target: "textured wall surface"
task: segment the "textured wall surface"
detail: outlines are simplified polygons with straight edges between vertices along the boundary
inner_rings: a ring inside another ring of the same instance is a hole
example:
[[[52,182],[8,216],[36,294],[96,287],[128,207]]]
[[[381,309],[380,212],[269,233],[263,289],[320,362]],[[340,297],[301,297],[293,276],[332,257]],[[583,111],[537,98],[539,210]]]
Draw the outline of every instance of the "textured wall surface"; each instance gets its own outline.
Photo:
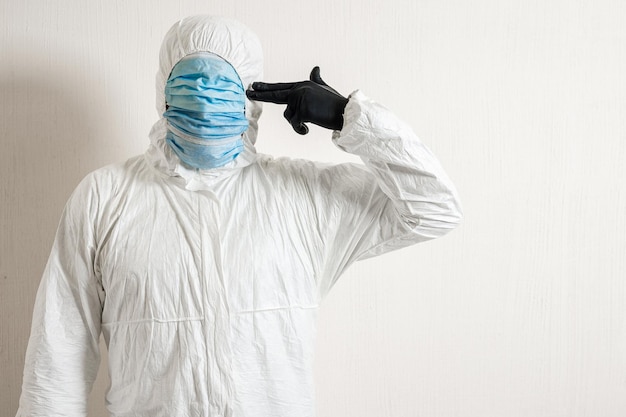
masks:
[[[463,225],[447,237],[354,265],[341,279],[319,313],[316,369],[319,417],[429,416],[446,417],[624,417],[626,411],[626,1],[461,0],[234,1],[81,1],[1,0],[0,9],[0,416],[14,416],[20,392],[23,363],[35,294],[63,205],[78,181],[91,170],[145,151],[148,143],[147,134],[155,118],[153,85],[160,39],[173,22],[189,14],[210,13],[237,17],[258,32],[266,53],[266,81],[290,81],[306,78],[312,66],[320,64],[325,81],[347,94],[358,87],[409,122],[440,159],[460,190],[466,215]],[[329,133],[315,128],[306,138],[293,134],[279,107],[265,106],[258,146],[260,152],[330,161],[354,160],[333,147]],[[106,416],[103,397],[107,384],[105,359],[90,401],[91,416]]]

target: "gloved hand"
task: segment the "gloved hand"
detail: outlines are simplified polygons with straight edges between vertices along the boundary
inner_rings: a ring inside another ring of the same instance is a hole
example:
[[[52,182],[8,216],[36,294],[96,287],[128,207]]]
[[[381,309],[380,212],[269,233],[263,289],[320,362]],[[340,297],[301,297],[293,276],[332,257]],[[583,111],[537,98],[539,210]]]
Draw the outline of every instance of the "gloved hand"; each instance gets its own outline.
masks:
[[[320,70],[317,65],[311,72],[309,81],[286,83],[272,83],[254,82],[251,90],[246,91],[247,97],[252,100],[288,105],[283,115],[290,123],[295,131],[302,135],[307,134],[309,129],[303,122],[310,122],[329,129],[341,130],[343,126],[343,113],[348,100],[324,82],[320,75]]]

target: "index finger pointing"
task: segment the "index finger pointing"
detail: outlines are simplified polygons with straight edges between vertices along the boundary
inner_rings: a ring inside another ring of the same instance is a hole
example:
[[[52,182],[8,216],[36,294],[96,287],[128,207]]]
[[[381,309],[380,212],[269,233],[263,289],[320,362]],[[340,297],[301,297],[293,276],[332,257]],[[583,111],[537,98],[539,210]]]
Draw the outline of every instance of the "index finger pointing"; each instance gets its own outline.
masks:
[[[289,94],[290,90],[286,89],[287,90],[265,91],[251,90],[247,90],[246,93],[247,97],[251,100],[266,102],[269,102],[277,104],[287,104],[287,98]]]
[[[252,83],[252,88],[256,91],[269,91],[284,90],[288,90],[292,88],[296,83],[271,83],[257,82]]]

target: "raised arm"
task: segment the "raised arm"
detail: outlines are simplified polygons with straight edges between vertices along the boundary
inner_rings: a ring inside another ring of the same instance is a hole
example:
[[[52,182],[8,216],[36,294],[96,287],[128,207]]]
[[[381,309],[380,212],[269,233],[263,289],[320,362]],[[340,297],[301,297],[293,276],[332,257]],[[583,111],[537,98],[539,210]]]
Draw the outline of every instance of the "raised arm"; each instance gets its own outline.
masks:
[[[365,165],[343,164],[322,168],[315,184],[317,205],[321,212],[318,228],[325,242],[326,252],[319,282],[320,296],[324,296],[341,274],[352,262],[441,236],[458,226],[462,216],[457,191],[437,159],[408,126],[388,110],[356,90],[347,100],[323,82],[316,67],[312,72],[309,81],[275,84],[253,83],[254,91],[248,91],[249,98],[287,105],[285,116],[298,133],[305,134],[308,130],[303,122],[310,122],[333,129],[333,141],[340,149],[360,157]]]

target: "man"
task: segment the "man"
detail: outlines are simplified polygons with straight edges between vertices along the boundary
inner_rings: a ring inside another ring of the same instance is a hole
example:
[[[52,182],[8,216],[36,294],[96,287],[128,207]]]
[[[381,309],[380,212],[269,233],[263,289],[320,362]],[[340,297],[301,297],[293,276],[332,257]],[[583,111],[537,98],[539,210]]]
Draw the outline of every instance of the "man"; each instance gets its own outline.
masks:
[[[37,296],[18,416],[85,415],[87,399],[99,365],[99,337],[102,332],[108,347],[110,385],[105,401],[111,416],[314,416],[313,351],[317,308],[338,278],[352,262],[440,236],[457,226],[461,216],[456,191],[439,164],[406,124],[358,91],[345,99],[322,81],[317,67],[306,82],[273,84],[254,82],[262,78],[261,42],[243,24],[227,19],[196,15],[176,23],[164,38],[157,77],[157,109],[161,117],[150,133],[151,145],[146,154],[94,171],[81,182],[67,203]],[[261,100],[287,104],[285,115],[298,133],[307,133],[306,121],[333,129],[333,142],[344,151],[360,156],[364,163],[331,165],[256,154],[254,148]]]

